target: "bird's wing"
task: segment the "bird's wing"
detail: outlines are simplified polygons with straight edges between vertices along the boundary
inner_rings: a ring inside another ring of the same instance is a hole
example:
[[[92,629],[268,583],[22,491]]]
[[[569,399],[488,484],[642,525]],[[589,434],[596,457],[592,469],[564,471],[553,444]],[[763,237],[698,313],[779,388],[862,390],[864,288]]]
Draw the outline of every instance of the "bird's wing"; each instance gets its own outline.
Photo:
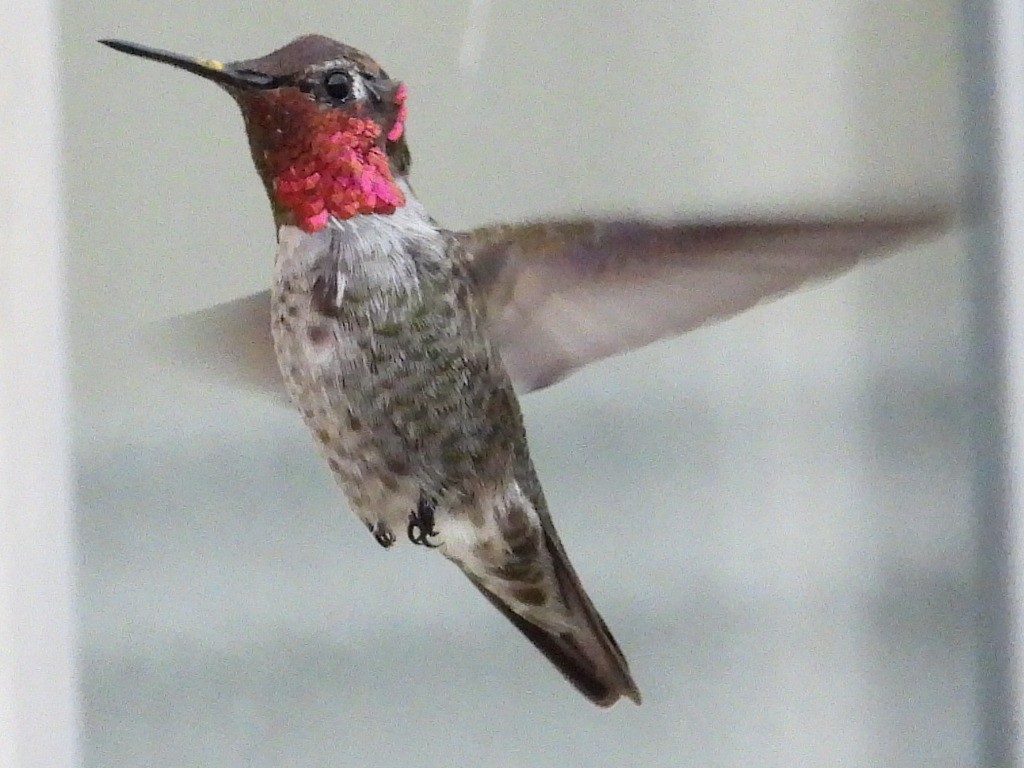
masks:
[[[233,387],[266,394],[285,404],[289,402],[276,360],[271,333],[271,302],[268,290],[193,313],[174,317],[153,323],[146,327],[142,340],[151,357],[158,362],[187,369],[202,378],[227,384]]]
[[[810,281],[838,275],[864,259],[904,243],[938,234],[948,218],[937,211],[901,216],[762,223],[661,224],[642,221],[556,222],[485,228],[462,235],[473,260],[470,266],[488,306],[488,326],[519,393],[546,387],[590,363],[736,314],[762,301],[782,295]]]
[[[556,222],[490,227],[458,235],[468,250],[472,274],[487,304],[489,330],[520,393],[546,387],[589,363],[731,316],[764,300],[784,294],[808,282],[840,274],[862,260],[906,243],[939,235],[947,226],[949,217],[938,210],[906,215],[792,222],[656,223],[642,221]],[[269,292],[263,292],[156,324],[148,335],[153,356],[235,387],[271,393],[287,402],[271,345]]]

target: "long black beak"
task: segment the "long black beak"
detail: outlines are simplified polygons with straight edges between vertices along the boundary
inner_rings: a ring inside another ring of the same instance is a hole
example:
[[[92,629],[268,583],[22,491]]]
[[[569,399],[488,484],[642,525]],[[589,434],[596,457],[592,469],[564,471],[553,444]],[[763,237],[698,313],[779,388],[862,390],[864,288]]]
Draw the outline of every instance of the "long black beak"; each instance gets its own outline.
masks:
[[[260,90],[274,88],[280,86],[280,80],[272,76],[249,69],[242,69],[214,60],[180,55],[167,51],[148,47],[125,41],[104,39],[100,43],[121,52],[169,64],[225,86],[245,90]]]

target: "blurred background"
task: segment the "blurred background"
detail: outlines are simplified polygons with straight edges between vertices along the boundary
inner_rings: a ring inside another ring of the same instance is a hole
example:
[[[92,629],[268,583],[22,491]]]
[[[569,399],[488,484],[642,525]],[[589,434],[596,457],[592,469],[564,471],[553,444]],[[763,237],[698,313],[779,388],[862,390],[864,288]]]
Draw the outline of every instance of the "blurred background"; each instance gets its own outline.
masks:
[[[77,508],[78,605],[85,764],[89,766],[429,766],[433,765],[960,766],[976,762],[979,726],[974,603],[964,242],[955,232],[723,324],[598,365],[523,401],[535,459],[565,543],[586,586],[622,645],[646,700],[641,708],[592,709],[443,559],[408,545],[383,553],[346,507],[297,416],[263,401],[146,366],[130,334],[141,322],[200,308],[269,286],[275,234],[234,103],[208,82],[104,49],[94,40],[110,36],[229,61],[263,54],[301,33],[317,31],[364,49],[410,87],[408,132],[418,195],[444,225],[460,228],[501,220],[616,212],[688,218],[802,216],[957,198],[963,163],[959,13],[953,0],[639,0],[635,3],[462,1],[137,3],[65,2],[61,19]]]

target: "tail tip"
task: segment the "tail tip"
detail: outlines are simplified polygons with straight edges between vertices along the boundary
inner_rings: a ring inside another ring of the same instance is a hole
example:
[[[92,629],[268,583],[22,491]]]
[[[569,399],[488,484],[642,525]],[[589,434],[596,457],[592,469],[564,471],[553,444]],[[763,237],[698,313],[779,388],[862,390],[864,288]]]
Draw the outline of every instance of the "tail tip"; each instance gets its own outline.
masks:
[[[629,684],[619,687],[607,689],[603,696],[593,698],[594,703],[603,708],[609,708],[618,702],[620,698],[626,698],[632,701],[637,706],[641,705],[642,701],[642,697],[640,691],[636,685],[630,681]]]

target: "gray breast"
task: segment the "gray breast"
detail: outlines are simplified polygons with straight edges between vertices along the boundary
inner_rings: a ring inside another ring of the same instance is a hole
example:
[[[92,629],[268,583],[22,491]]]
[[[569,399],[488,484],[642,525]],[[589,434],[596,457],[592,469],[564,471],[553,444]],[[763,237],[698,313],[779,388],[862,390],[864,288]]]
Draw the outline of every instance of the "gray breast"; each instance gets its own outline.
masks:
[[[435,244],[386,236],[372,239],[364,232],[341,229],[326,234],[283,230],[274,290],[273,332],[278,359],[289,392],[346,492],[364,520],[401,515],[405,520],[418,493],[436,497],[470,493],[469,485],[483,474],[493,449],[510,449],[512,439],[521,426],[505,373],[482,335],[467,283],[453,272],[453,263],[439,257]],[[513,427],[512,434],[502,435],[507,424]]]

